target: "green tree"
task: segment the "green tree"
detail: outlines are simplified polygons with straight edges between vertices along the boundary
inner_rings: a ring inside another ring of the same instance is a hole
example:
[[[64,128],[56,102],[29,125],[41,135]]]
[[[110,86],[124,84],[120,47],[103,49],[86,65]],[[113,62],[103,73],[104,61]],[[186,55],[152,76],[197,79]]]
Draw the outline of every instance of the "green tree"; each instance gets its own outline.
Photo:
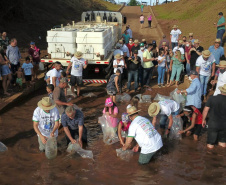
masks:
[[[132,6],[136,6],[141,4],[137,1],[135,0],[134,0],[130,0],[129,4],[127,5]]]

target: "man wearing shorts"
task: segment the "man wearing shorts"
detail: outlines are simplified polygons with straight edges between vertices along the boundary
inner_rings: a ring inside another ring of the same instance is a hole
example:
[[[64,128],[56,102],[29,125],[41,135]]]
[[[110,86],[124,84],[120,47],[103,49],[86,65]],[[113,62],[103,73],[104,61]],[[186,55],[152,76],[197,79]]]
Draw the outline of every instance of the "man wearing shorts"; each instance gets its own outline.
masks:
[[[226,99],[226,84],[217,88],[222,92],[216,96],[211,96],[208,100],[203,111],[203,123],[202,121],[203,128],[206,124],[206,119],[208,112],[209,114],[208,126],[207,139],[207,147],[211,149],[214,148],[214,145],[217,144],[225,149],[226,147],[226,103],[225,105]]]
[[[80,87],[82,86],[83,82],[82,75],[83,77],[83,69],[86,69],[88,64],[86,60],[83,58],[82,57],[82,52],[78,51],[74,54],[74,57],[72,57],[71,62],[68,66],[67,69],[66,73],[69,74],[69,70],[71,67],[72,65],[71,73],[71,77],[70,81],[71,85],[71,90],[74,95],[74,88],[77,83],[77,95],[79,98],[80,92]]]

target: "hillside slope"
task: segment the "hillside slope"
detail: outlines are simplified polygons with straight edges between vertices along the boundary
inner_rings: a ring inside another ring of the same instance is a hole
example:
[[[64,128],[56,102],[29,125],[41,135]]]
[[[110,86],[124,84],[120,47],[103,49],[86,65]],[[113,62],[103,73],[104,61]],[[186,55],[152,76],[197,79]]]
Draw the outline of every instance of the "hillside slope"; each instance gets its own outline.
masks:
[[[79,21],[83,11],[92,10],[106,10],[117,11],[120,7],[119,5],[115,5],[104,1],[105,0],[40,0],[36,1],[26,0],[11,0],[7,1],[0,1],[0,31],[6,30],[10,38],[14,37],[18,38],[18,45],[26,48],[31,40],[36,41],[38,45],[42,47],[42,49],[46,49],[46,43],[45,39],[48,28],[49,29],[56,25],[71,23],[72,20]]]
[[[194,34],[194,38],[198,38],[201,42],[200,44],[207,49],[211,45],[212,45],[216,36],[216,29],[213,25],[213,23],[218,21],[218,13],[223,12],[226,16],[226,0],[180,0],[180,1],[163,5],[155,6],[154,5],[153,10],[164,32],[168,37],[173,24],[177,24],[182,31],[182,35],[188,36],[188,33],[193,32]],[[226,34],[225,33],[224,38],[226,42]],[[225,50],[226,48],[226,43],[225,44]]]

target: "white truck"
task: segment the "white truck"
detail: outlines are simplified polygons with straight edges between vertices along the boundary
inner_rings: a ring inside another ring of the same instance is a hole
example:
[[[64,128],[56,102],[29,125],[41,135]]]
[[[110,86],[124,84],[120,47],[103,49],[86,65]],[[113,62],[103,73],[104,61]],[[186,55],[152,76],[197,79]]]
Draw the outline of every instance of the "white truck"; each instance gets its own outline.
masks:
[[[83,53],[83,57],[88,61],[88,66],[83,75],[83,82],[92,83],[107,83],[103,71],[109,64],[112,59],[115,46],[118,41],[121,37],[122,29],[122,20],[123,18],[121,12],[99,11],[89,11],[87,12],[83,12],[81,17],[81,21],[76,23],[73,20],[72,23],[65,26],[62,25],[58,28],[54,28],[47,31],[47,39],[48,47],[47,51],[49,55],[47,58],[42,58],[41,62],[49,63],[53,63],[57,61],[61,62],[63,66],[68,66],[72,57],[76,51],[80,51]]]

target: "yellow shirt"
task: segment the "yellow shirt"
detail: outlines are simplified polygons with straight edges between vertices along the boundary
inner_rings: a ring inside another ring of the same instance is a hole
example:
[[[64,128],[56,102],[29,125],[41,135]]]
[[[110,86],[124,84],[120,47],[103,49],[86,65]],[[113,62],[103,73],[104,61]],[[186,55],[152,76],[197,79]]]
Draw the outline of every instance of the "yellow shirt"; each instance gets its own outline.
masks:
[[[150,68],[154,66],[152,62],[153,61],[149,61],[147,62],[143,62],[143,67],[146,68]],[[152,53],[147,50],[143,53],[143,57],[145,57],[147,59],[151,59],[152,57]]]

